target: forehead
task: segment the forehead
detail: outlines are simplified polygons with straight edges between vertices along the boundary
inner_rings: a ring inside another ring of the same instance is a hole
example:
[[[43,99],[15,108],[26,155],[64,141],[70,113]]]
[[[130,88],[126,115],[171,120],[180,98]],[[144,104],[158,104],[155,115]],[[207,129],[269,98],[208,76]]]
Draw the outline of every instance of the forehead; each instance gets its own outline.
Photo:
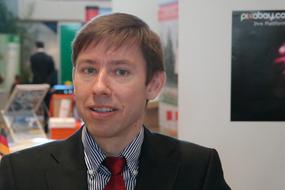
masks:
[[[116,59],[128,59],[132,60],[133,59],[140,60],[144,62],[145,61],[140,47],[138,44],[134,43],[128,43],[117,45],[116,45],[111,42],[105,40],[98,43],[90,43],[89,45],[82,49],[82,50],[79,54],[77,59],[76,62],[80,61],[82,59],[88,58],[109,59],[109,58]]]

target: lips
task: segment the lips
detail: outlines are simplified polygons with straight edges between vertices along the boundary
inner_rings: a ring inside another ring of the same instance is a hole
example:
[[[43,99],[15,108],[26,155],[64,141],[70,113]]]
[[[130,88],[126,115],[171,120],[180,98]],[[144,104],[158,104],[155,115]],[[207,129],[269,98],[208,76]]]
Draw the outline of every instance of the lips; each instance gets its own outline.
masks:
[[[88,108],[91,110],[92,117],[96,119],[106,119],[111,117],[120,109],[114,108],[116,107],[106,106],[93,106]]]
[[[114,108],[104,107],[99,107],[101,108],[94,107],[96,108],[90,108],[91,110],[96,112],[103,113],[107,113],[112,112],[118,110]]]

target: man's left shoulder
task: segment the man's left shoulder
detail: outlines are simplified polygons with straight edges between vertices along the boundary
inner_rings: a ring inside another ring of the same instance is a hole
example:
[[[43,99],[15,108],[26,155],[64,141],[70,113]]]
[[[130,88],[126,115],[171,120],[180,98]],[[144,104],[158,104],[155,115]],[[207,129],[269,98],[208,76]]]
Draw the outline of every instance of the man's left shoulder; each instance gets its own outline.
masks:
[[[180,159],[184,159],[189,160],[189,159],[193,160],[197,159],[198,160],[204,158],[204,159],[208,159],[211,154],[216,154],[216,150],[212,148],[210,148],[196,144],[195,143],[177,139],[177,138],[172,137],[161,134],[153,133],[152,135],[154,140],[153,141],[155,144],[160,145],[164,147],[164,149],[168,149],[171,153]]]
[[[209,151],[210,148],[203,146],[200,145],[189,141],[181,140],[177,138],[162,134],[158,133],[152,133],[153,138],[155,138],[157,142],[165,143],[170,145],[178,147],[184,149],[189,149],[205,151]]]
[[[183,189],[187,186],[191,189],[197,189],[203,187],[203,189],[208,189],[215,190],[217,189],[230,190],[230,188],[225,181],[223,174],[223,170],[218,153],[215,149],[203,146],[190,142],[185,141],[159,134],[152,134],[153,139],[152,144],[157,147],[156,149],[159,154],[165,156],[159,160],[164,159],[168,163],[177,163],[180,167],[179,173],[177,176],[177,189]],[[154,143],[157,143],[161,145],[155,145]],[[194,181],[197,183],[192,183]]]

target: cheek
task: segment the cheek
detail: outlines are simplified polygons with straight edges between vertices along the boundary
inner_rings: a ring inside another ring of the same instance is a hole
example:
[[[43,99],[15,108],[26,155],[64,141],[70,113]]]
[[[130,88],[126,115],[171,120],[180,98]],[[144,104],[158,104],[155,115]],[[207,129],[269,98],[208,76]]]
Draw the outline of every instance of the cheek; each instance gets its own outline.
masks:
[[[125,103],[130,105],[135,104],[133,105],[138,105],[142,103],[144,104],[144,102],[146,98],[146,89],[143,87],[133,86],[135,87],[124,88],[122,89],[121,87],[120,91],[118,91],[121,100],[119,101],[125,102]]]

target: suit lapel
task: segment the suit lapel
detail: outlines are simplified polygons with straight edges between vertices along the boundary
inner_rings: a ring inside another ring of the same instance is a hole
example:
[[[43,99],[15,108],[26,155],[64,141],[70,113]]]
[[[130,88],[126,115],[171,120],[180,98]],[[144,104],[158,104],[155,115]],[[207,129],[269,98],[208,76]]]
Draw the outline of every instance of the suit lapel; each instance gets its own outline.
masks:
[[[176,150],[173,144],[167,144],[158,137],[145,129],[145,135],[140,158],[139,169],[139,174],[135,190],[150,190],[155,189],[172,190],[178,172],[180,167],[175,158],[175,154],[172,152]],[[58,147],[54,150],[50,152],[52,163],[46,174],[47,182],[50,190],[60,190],[64,189],[73,190],[88,190],[87,179],[87,170],[84,159],[84,149],[81,140],[81,130],[65,141],[58,143]]]
[[[55,150],[50,153],[51,158],[53,163],[49,169],[46,174],[47,182],[50,190],[60,190],[64,189],[73,190],[88,190],[87,181],[87,172],[86,166],[84,160],[84,151],[83,146],[81,140],[81,130],[74,135],[65,141],[60,142]]]
[[[156,137],[145,128],[145,137],[143,145],[140,159],[139,170],[139,175],[137,180],[137,184],[135,190],[142,190],[149,189],[147,190],[155,189],[159,189],[168,190],[172,189],[178,172],[180,167],[173,156],[174,147],[173,144],[166,144]]]

